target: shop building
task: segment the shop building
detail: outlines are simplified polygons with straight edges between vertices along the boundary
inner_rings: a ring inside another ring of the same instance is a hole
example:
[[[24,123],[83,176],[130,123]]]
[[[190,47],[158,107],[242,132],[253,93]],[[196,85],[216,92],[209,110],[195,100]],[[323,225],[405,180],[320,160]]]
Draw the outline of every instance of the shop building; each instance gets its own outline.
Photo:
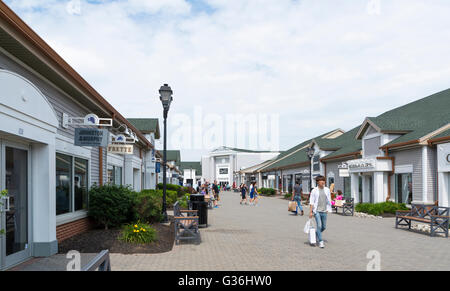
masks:
[[[0,1],[0,179],[0,189],[8,189],[8,197],[4,199],[0,219],[0,228],[5,230],[5,234],[0,236],[0,269],[7,269],[31,257],[49,256],[57,253],[59,242],[75,234],[89,229],[91,225],[87,215],[90,187],[95,184],[102,185],[111,180],[113,175],[108,173],[108,159],[111,164],[124,165],[122,171],[125,176],[113,174],[118,183],[127,183],[127,157],[122,162],[121,155],[108,155],[108,147],[88,146],[75,146],[76,128],[98,129],[100,124],[113,139],[120,135],[118,128],[126,126],[133,139],[133,150],[129,156],[139,172],[143,172],[143,156],[154,147],[147,139],[97,92],[6,5]],[[141,188],[142,179],[135,178],[132,185],[136,189]]]
[[[440,134],[429,140],[429,144],[436,147],[437,155],[437,178],[438,198],[438,202],[439,206],[450,207],[450,129]]]
[[[238,185],[243,182],[237,173],[241,170],[271,159],[279,155],[279,152],[265,151],[256,151],[227,147],[221,147],[214,150],[207,155],[202,157],[202,173],[205,180],[209,182],[218,181],[218,183],[227,184],[227,183],[231,186],[235,183]]]
[[[314,146],[315,152],[314,156],[311,161],[308,155],[308,148],[314,145],[313,141],[316,140],[332,141],[340,137],[345,132],[341,129],[337,129],[319,136],[313,139],[308,140],[282,153],[275,159],[257,170],[262,176],[262,185],[274,185],[274,187],[269,187],[275,189],[281,193],[292,193],[293,186],[297,182],[302,185],[304,194],[309,193],[311,184],[310,177],[314,177],[320,174],[324,174],[325,170],[323,166],[320,162],[320,158],[324,156],[326,152],[321,150],[318,146]],[[267,177],[267,182],[264,181],[264,177]]]
[[[182,173],[183,181],[183,186],[193,187],[195,189],[201,181],[202,175],[201,163],[199,162],[181,162],[180,165],[180,169]]]

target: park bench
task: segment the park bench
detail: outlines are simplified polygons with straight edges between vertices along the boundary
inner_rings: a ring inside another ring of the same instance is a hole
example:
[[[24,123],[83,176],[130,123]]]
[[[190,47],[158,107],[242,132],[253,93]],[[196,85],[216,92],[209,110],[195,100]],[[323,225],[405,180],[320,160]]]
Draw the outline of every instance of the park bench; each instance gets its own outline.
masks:
[[[85,266],[82,269],[82,271],[111,271],[110,259],[109,252],[108,250],[103,250],[93,259]]]
[[[180,240],[195,240],[200,243],[200,235],[198,227],[199,225],[199,218],[196,210],[181,210],[178,200],[174,205],[174,216],[175,238],[175,242],[177,246]]]
[[[353,216],[354,214],[354,199],[352,198],[347,198],[344,200],[340,200],[343,201],[342,204],[343,205],[335,204],[333,207],[337,215],[338,212],[338,209],[342,209],[342,215],[346,216],[349,215]],[[337,204],[337,201],[336,202]]]
[[[396,229],[399,226],[408,226],[408,229],[411,229],[411,222],[415,221],[428,224],[430,225],[430,236],[435,236],[435,234],[441,233],[448,237],[449,223],[449,212],[450,208],[446,207],[441,207],[433,205],[416,204],[412,204],[410,210],[402,211],[400,210],[396,211]]]

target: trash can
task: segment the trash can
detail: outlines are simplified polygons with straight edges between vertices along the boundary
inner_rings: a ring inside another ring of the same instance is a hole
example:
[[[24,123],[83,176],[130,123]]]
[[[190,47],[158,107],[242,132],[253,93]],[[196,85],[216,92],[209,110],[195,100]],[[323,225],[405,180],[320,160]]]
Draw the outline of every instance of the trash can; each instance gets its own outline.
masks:
[[[198,211],[199,221],[199,227],[207,227],[207,218],[208,212],[207,214],[208,209],[207,207],[208,203],[204,201],[206,200],[205,199],[204,195],[198,194],[191,194],[190,197],[190,207],[192,210],[196,210]]]

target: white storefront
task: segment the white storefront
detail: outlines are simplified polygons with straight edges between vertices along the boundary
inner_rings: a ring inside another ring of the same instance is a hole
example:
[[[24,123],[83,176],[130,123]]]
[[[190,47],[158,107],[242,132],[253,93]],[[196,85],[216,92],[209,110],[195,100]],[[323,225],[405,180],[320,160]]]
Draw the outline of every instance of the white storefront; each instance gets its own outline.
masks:
[[[445,144],[441,144],[437,145],[438,172],[438,183],[439,181],[438,189],[439,205],[445,207],[450,207],[450,142]]]

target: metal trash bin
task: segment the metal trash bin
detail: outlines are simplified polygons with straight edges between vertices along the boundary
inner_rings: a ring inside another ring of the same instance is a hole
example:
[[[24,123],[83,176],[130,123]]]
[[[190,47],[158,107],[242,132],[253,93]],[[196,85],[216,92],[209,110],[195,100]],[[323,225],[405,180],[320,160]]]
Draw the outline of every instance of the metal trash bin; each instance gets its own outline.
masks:
[[[208,205],[207,201],[206,203],[204,195],[198,194],[191,194],[190,197],[190,209],[199,211],[198,212],[199,220],[199,227],[207,227]]]

